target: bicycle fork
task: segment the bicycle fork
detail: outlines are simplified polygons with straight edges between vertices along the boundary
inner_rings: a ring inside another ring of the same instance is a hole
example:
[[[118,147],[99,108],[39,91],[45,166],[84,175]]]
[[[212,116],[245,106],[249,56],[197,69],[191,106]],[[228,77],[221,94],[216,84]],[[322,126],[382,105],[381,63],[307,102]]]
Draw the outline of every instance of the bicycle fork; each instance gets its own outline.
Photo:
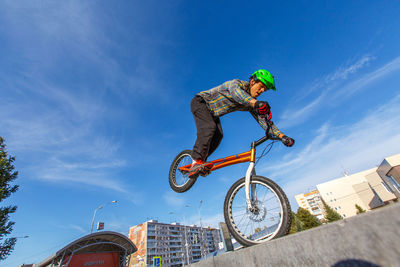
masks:
[[[255,148],[253,147],[251,151],[251,158],[249,166],[247,170],[245,180],[245,184],[246,202],[248,210],[252,212],[255,210],[254,204],[255,204],[257,200],[256,189],[256,185],[252,183],[251,184],[251,179],[252,175],[256,175],[255,168]]]

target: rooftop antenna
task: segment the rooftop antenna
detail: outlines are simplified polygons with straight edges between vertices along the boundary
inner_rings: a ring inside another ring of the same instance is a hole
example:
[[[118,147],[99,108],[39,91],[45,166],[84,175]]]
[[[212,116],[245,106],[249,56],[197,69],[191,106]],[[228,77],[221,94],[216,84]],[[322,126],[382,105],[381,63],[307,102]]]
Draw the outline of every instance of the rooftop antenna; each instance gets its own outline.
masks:
[[[340,165],[343,171],[343,175],[345,176],[349,176],[349,174],[345,169],[341,163],[340,164]]]

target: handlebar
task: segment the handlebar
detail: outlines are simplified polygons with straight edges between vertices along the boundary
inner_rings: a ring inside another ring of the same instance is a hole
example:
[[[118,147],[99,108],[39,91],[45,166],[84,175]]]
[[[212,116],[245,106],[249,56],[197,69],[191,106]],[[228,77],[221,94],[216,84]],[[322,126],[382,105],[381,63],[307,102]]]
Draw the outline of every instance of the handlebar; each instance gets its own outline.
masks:
[[[269,139],[267,138],[269,137],[265,136],[256,141],[252,142],[251,147],[254,148],[266,141]]]
[[[270,123],[267,120],[267,125],[266,134],[265,136],[256,141],[252,142],[251,147],[253,148],[254,146],[254,148],[266,141],[269,140],[281,140],[280,138],[272,137],[273,136],[268,136],[269,131],[271,127]]]

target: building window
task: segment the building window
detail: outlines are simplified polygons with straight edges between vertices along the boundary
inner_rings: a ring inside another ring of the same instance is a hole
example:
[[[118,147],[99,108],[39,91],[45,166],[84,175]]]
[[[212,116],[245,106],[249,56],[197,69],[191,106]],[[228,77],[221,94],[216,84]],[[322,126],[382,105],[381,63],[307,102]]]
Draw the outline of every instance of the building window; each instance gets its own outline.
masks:
[[[399,183],[395,180],[393,176],[389,175],[386,176],[390,179],[389,180],[395,188],[396,190],[400,192],[400,187]]]
[[[382,181],[381,184],[386,190],[387,192],[392,193],[393,193],[392,189],[385,183],[387,182]]]

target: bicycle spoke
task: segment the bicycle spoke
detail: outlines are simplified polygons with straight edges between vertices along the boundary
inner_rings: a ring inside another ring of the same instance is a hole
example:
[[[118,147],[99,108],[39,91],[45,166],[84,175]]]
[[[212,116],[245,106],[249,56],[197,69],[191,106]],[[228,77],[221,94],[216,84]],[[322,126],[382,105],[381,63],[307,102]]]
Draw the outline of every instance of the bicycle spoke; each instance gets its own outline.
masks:
[[[243,216],[239,223],[236,225],[239,226],[240,225],[244,217],[245,218],[247,216]]]
[[[275,198],[275,196],[274,195],[269,198],[270,199],[265,200],[265,197],[269,194],[267,193],[264,198],[262,202],[266,202]]]
[[[275,210],[276,209],[280,209],[282,207],[279,206],[277,207],[268,209],[268,211]]]
[[[237,214],[238,213],[232,214],[233,217],[237,217],[242,215],[246,215],[247,213],[248,212],[243,212],[245,213]]]
[[[189,179],[187,174],[182,173],[179,169],[179,167],[182,167],[191,164],[192,160],[190,156],[191,155],[185,155],[180,161],[178,164],[177,169],[177,171],[175,177],[175,181],[177,186],[181,186],[185,184]]]
[[[276,235],[282,224],[282,219],[281,215],[282,211],[281,201],[275,192],[265,183],[257,181],[253,181],[251,195],[253,198],[251,199],[253,208],[256,209],[253,212],[249,211],[246,202],[245,186],[244,183],[237,187],[232,196],[230,206],[231,221],[235,227],[235,232],[239,233],[242,239],[257,243],[259,243],[272,238]]]
[[[247,205],[243,205],[241,206],[235,206],[231,208],[234,210],[246,210],[247,209]]]
[[[243,234],[245,234],[248,226],[249,225],[248,223],[245,229]]]

